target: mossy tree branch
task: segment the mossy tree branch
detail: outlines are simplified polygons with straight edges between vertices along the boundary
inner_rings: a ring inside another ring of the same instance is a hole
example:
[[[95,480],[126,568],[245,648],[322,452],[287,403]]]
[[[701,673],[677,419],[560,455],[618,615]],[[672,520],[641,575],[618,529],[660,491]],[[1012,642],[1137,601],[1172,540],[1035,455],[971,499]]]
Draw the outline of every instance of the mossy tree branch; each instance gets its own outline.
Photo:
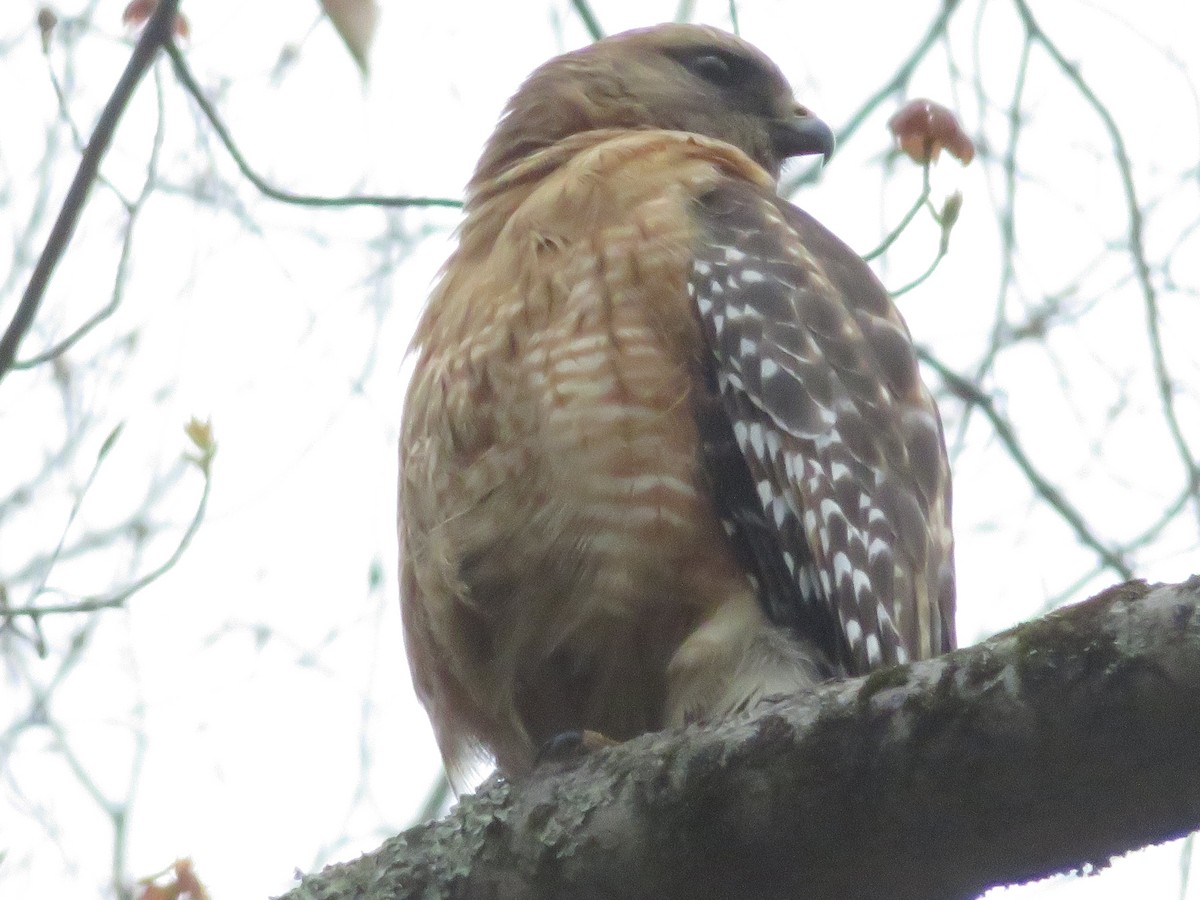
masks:
[[[444,819],[408,830],[360,859],[305,878],[286,899],[418,897],[689,897],[971,898],[989,887],[1097,865],[1126,850],[1171,838],[1200,827],[1200,576],[1181,584],[1153,586],[1131,582],[942,658],[825,686],[812,694],[769,702],[742,718],[646,736],[581,758],[544,764],[533,776],[512,783],[494,778]]]

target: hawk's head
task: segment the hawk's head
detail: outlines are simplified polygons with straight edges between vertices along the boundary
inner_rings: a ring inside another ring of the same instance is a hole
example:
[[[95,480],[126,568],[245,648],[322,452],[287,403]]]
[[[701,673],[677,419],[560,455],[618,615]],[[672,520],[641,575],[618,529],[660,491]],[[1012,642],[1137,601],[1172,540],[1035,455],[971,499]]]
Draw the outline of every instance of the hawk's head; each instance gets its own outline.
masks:
[[[503,172],[510,164],[573,134],[601,129],[664,129],[690,132],[721,140],[738,147],[777,179],[784,159],[805,154],[830,155],[834,139],[827,125],[798,103],[779,68],[763,53],[739,38],[711,27],[671,24],[624,32],[549,61],[532,73],[510,102],[478,165],[473,184],[481,184]]]

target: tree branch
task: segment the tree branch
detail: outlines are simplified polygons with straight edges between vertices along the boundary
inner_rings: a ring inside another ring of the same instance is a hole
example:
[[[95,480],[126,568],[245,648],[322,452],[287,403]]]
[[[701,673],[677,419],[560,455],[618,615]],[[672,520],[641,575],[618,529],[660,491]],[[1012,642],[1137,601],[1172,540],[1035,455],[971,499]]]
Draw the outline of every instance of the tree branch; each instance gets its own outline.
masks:
[[[751,714],[712,725],[653,734],[574,760],[545,762],[533,776],[512,782],[494,777],[444,819],[408,830],[362,858],[304,878],[286,900],[436,896],[461,898],[610,897],[969,898],[990,887],[1100,863],[1131,848],[1176,837],[1200,825],[1200,575],[1183,584],[1152,587],[1134,581],[942,658],[825,686],[812,694],[765,703]]]
[[[593,41],[600,41],[605,35],[603,28],[600,25],[598,19],[587,0],[572,0],[572,4]]]
[[[975,408],[982,411],[1011,458],[1042,500],[1062,518],[1075,534],[1078,541],[1095,552],[1104,566],[1112,570],[1120,577],[1128,579],[1133,578],[1133,570],[1120,551],[1109,547],[1092,531],[1087,519],[1034,465],[1022,447],[1012,426],[1000,413],[991,397],[971,381],[957,374],[924,348],[918,348],[918,358],[935,370],[954,394]]]
[[[0,339],[0,380],[11,370],[19,346],[34,321],[49,281],[70,240],[118,124],[138,85],[164,43],[169,41],[180,0],[164,0],[149,18],[125,68],[100,115],[55,222],[16,311]]]
[[[168,41],[164,48],[171,61],[178,79],[197,104],[244,177],[265,196],[284,203],[317,208],[343,208],[364,206],[387,208],[424,207],[462,208],[462,201],[454,198],[371,195],[354,195],[334,197],[292,193],[272,186],[252,168],[234,141],[232,135],[190,70],[183,55],[172,41]]]

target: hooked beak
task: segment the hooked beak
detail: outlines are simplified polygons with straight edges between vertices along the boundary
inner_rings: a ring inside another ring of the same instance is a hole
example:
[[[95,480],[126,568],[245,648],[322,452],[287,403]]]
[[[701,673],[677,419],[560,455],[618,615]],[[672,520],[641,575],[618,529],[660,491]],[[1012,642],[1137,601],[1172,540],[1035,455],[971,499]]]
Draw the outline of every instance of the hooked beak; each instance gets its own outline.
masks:
[[[794,117],[773,122],[771,126],[771,140],[777,157],[781,160],[797,156],[819,154],[823,156],[823,161],[827,163],[835,147],[835,138],[829,126],[806,109],[798,106]]]

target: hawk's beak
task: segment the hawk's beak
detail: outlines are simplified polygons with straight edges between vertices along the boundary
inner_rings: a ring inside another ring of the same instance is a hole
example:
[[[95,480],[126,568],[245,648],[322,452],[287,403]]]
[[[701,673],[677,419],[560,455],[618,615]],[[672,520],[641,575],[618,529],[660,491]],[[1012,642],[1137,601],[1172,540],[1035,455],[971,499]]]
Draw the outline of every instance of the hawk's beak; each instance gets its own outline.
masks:
[[[789,119],[774,121],[771,125],[771,139],[776,155],[781,160],[796,156],[820,154],[827,163],[835,147],[835,138],[829,126],[802,107],[798,107],[795,116]]]

